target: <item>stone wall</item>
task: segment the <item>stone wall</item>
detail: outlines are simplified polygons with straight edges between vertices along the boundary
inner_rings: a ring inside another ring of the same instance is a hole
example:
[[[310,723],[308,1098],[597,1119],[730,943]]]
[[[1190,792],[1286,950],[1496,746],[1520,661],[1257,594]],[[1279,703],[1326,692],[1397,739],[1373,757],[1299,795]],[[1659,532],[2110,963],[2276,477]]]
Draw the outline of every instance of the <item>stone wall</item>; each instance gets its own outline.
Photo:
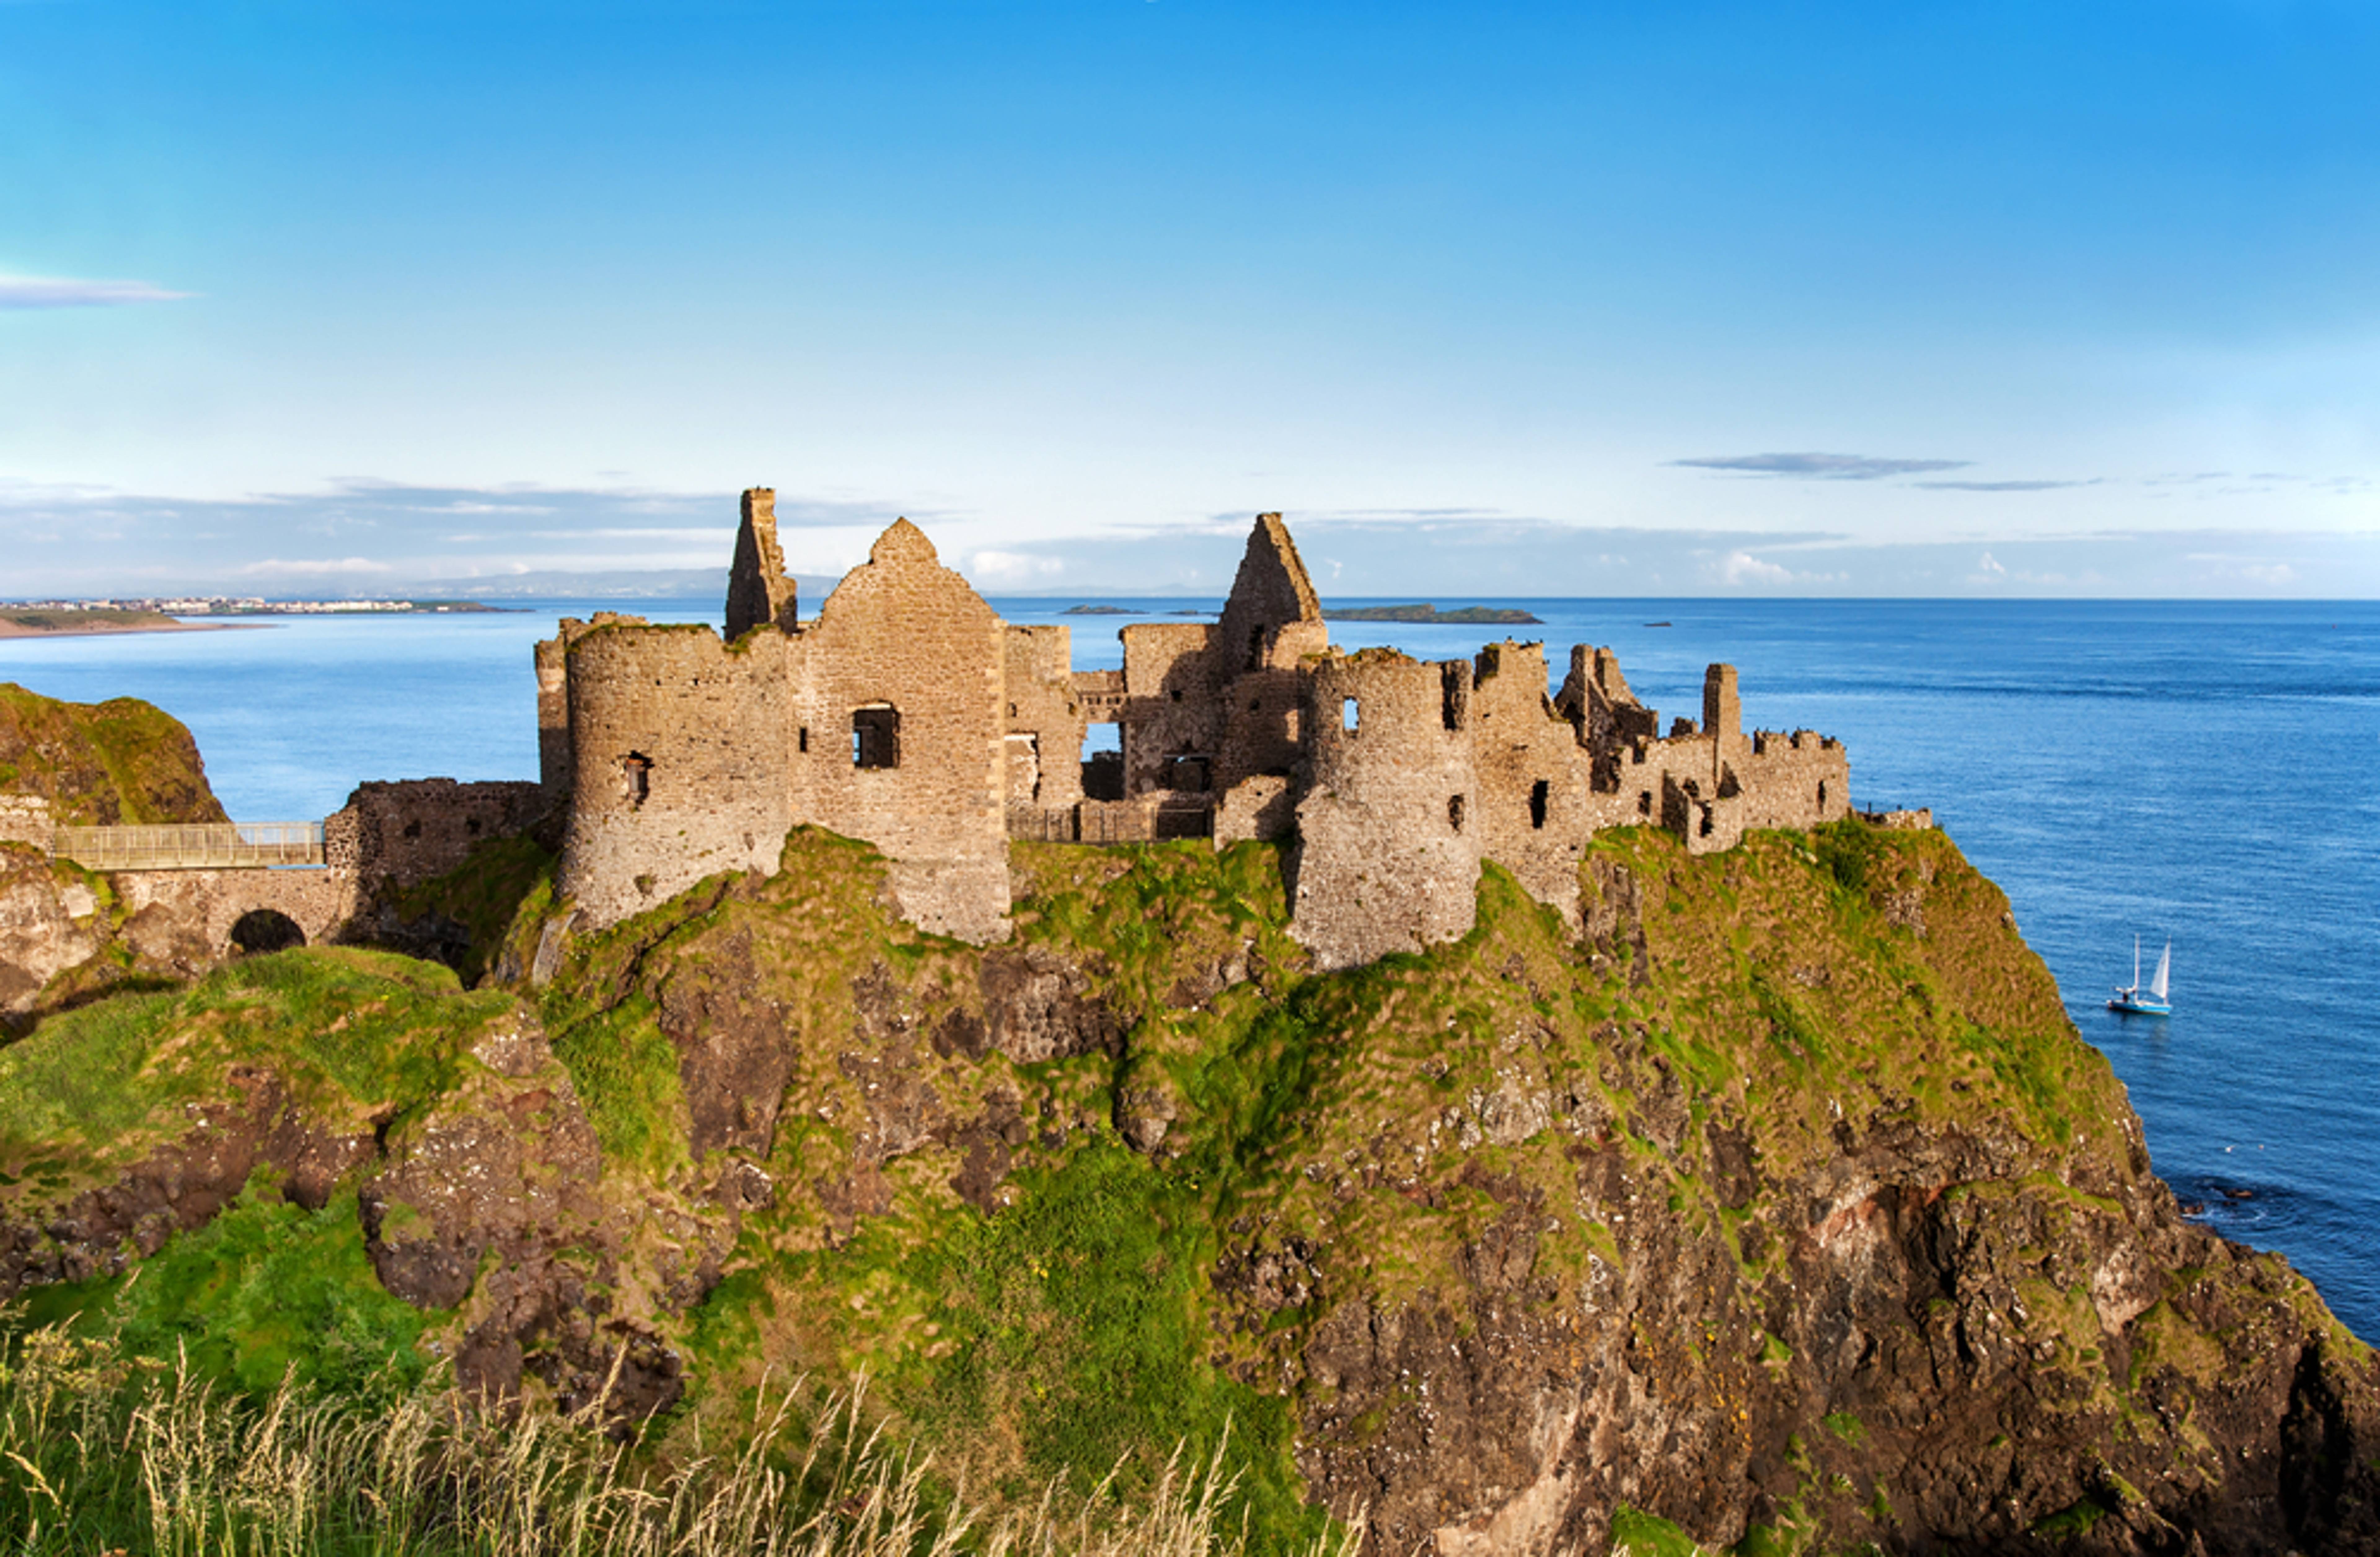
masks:
[[[1219,714],[1222,687],[1216,680],[1208,649],[1217,627],[1206,623],[1136,623],[1122,628],[1125,702],[1120,719],[1125,797],[1174,788],[1195,777],[1203,763],[1208,781],[1199,787],[1211,787],[1211,765],[1220,743]]]
[[[776,632],[756,634],[731,649],[709,626],[651,626],[613,623],[589,628],[568,644],[566,682],[573,772],[571,809],[557,876],[558,887],[598,924],[614,922],[719,870],[775,871],[792,819],[783,741],[789,725],[784,638]]]
[[[1082,798],[1081,768],[1083,745],[1088,719],[1075,690],[1071,665],[1071,629],[1064,626],[1007,626],[1004,630],[1004,771],[1006,805],[1067,808]]]
[[[1480,852],[1471,816],[1476,791],[1470,740],[1461,723],[1473,669],[1466,662],[1421,663],[1391,651],[1368,650],[1354,655],[1326,657],[1313,667],[1309,785],[1297,810],[1298,846],[1293,869],[1293,932],[1326,968],[1360,965],[1393,951],[1413,951],[1464,933],[1473,922]]]
[[[1848,764],[1840,745],[1812,734],[1744,736],[1733,667],[1709,667],[1700,724],[1681,718],[1666,738],[1607,649],[1576,648],[1560,694],[1548,698],[1544,647],[1505,640],[1467,660],[1426,664],[1390,651],[1334,654],[1315,590],[1278,515],[1258,516],[1220,620],[1127,625],[1121,672],[1074,673],[1068,628],[1005,625],[905,519],[891,526],[807,626],[795,620],[768,491],[747,493],[727,609],[736,638],[615,621],[571,624],[539,653],[541,733],[557,736],[544,772],[573,796],[560,883],[593,924],[607,923],[719,869],[772,870],[787,826],[811,822],[880,847],[902,913],[926,929],[982,942],[1008,932],[1007,839],[1099,843],[1211,835],[1217,843],[1293,839],[1293,926],[1325,966],[1344,966],[1463,933],[1482,860],[1493,860],[1575,925],[1578,858],[1602,827],[1660,824],[1698,852],[1732,846],[1747,827],[1804,827],[1849,814]],[[1081,760],[1087,724],[1110,718],[1121,724],[1121,753],[1093,776]]]
[[[724,612],[724,637],[732,643],[757,626],[770,624],[790,633],[798,627],[797,591],[795,580],[785,570],[778,536],[772,488],[747,489],[742,495],[742,517],[732,563]]]
[[[1123,628],[1125,700],[1122,715],[1125,795],[1129,797],[1165,791],[1223,794],[1252,776],[1293,777],[1305,757],[1306,663],[1328,651],[1328,633],[1315,591],[1279,514],[1258,516],[1219,623],[1213,624],[1134,624]]]
[[[234,955],[234,926],[250,912],[263,910],[287,917],[310,944],[333,941],[358,910],[358,880],[348,873],[334,870],[292,868],[114,872],[109,878],[128,918],[120,932],[143,961],[168,967],[188,977]]]
[[[54,824],[50,804],[46,797],[35,795],[0,795],[0,843],[14,842],[36,845],[46,851],[50,844]]]
[[[367,896],[390,889],[401,890],[458,868],[477,844],[526,832],[548,813],[551,804],[543,785],[521,782],[459,783],[448,777],[411,781],[363,783],[352,793],[345,809],[325,821],[325,860],[333,869],[353,873]]]
[[[533,652],[537,687],[540,784],[553,806],[566,805],[572,789],[573,769],[568,712],[567,663],[569,646],[591,629],[614,626],[639,626],[647,625],[642,616],[599,611],[590,622],[565,616],[559,621],[557,638],[538,642]]]
[[[1579,923],[1578,860],[1602,817],[1591,786],[1592,765],[1577,727],[1559,714],[1547,692],[1548,672],[1542,644],[1507,641],[1485,647],[1473,663],[1467,727],[1472,746],[1475,791],[1469,828],[1482,855],[1507,868],[1534,897],[1558,909],[1572,925]]]
[[[1005,937],[1009,902],[1005,826],[1007,637],[1002,622],[960,576],[943,566],[922,531],[902,519],[878,539],[867,564],[852,571],[827,600],[817,620],[791,641],[791,718],[776,726],[780,760],[792,762],[795,817],[877,845],[890,859],[892,889],[905,917],[929,930],[978,943]],[[891,728],[889,753],[861,752],[854,745],[860,727]],[[753,725],[754,739],[766,745],[767,726]]]

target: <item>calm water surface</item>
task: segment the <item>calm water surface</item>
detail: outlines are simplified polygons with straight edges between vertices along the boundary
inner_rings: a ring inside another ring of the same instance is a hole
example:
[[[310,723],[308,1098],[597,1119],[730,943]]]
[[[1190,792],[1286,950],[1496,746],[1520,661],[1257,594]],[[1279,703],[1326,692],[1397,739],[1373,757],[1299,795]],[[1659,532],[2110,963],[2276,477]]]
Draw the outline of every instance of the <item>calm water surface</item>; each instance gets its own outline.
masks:
[[[2129,1085],[2159,1172],[2227,1235],[2288,1255],[2361,1335],[2380,1334],[2380,603],[1515,601],[1538,614],[1558,680],[1572,641],[1613,645],[1638,697],[1670,714],[1698,716],[1703,666],[1720,659],[1739,665],[1747,726],[1819,728],[1848,742],[1857,804],[1926,805],[1977,865],[2007,889],[2027,938],[2057,974],[2073,1018]],[[0,642],[0,677],[77,701],[135,695],[168,708],[197,734],[217,792],[242,821],[320,818],[363,777],[528,778],[537,772],[530,647],[564,614],[582,615],[613,602],[577,601],[493,615],[289,619],[253,631]],[[2172,939],[2176,1016],[2165,1021],[2119,1017],[2102,1008],[2109,986],[2129,977],[2135,932],[2155,948]],[[1495,629],[1334,623],[1342,645],[1393,644],[1427,658],[1468,654]],[[1072,621],[1078,669],[1120,664],[1114,618],[1059,616],[1063,602],[1000,601],[1011,621]],[[660,620],[717,620],[717,601],[616,603]],[[1146,602],[1156,616],[1191,602]]]

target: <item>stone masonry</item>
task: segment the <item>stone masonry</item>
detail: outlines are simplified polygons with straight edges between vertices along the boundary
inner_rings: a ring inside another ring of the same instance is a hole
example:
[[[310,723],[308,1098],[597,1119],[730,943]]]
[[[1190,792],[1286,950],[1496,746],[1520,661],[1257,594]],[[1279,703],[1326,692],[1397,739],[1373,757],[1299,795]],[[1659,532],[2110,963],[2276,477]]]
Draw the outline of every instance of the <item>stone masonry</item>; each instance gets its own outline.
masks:
[[[1607,649],[1576,647],[1556,694],[1541,644],[1500,641],[1468,660],[1417,662],[1389,649],[1342,654],[1330,646],[1318,595],[1279,515],[1259,516],[1220,621],[1127,625],[1122,672],[1073,672],[1068,628],[1005,624],[906,519],[896,522],[807,623],[783,562],[769,489],[747,491],[727,592],[728,634],[611,615],[565,623],[537,651],[542,797],[568,807],[558,885],[590,924],[611,924],[718,870],[774,870],[788,829],[814,823],[881,848],[900,910],[920,927],[982,943],[1008,934],[1008,838],[1096,843],[1185,836],[1289,842],[1294,931],[1325,967],[1347,967],[1459,936],[1470,928],[1481,862],[1492,860],[1572,923],[1578,922],[1577,863],[1588,839],[1606,826],[1659,825],[1699,853],[1733,847],[1748,828],[1804,828],[1850,816],[1848,758],[1840,742],[1811,733],[1743,732],[1735,667],[1709,667],[1700,724],[1681,718],[1665,737]],[[1082,760],[1088,724],[1120,725],[1121,762]]]

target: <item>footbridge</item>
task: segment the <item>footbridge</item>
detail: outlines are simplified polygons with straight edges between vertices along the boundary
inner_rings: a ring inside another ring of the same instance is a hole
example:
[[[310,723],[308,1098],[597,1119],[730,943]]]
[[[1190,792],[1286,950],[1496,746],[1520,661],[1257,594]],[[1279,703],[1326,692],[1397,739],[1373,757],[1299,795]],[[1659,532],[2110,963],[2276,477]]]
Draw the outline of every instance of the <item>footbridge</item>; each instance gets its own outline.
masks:
[[[99,826],[64,826],[52,829],[49,854],[97,872],[324,866],[324,823],[317,821]]]

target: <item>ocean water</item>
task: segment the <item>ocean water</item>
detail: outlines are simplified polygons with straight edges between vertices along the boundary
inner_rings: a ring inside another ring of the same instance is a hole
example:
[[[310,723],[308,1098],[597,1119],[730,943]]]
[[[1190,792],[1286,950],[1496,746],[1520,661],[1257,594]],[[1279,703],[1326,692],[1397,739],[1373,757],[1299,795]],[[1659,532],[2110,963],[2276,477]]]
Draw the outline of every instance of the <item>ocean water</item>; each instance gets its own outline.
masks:
[[[2082,1035],[2108,1055],[2143,1119],[2156,1168],[2206,1222],[2239,1241],[2286,1254],[2359,1334],[2380,1341],[2380,603],[1618,601],[1519,601],[1545,624],[1506,631],[1546,640],[1557,681],[1573,641],[1611,645],[1638,696],[1663,712],[1697,717],[1705,663],[1737,664],[1748,727],[1823,729],[1849,745],[1855,804],[1932,807],[1939,823],[2009,894],[2025,936],[2054,970]],[[0,642],[0,677],[78,701],[128,694],[158,702],[192,726],[224,803],[242,821],[320,818],[360,778],[529,778],[537,772],[530,647],[559,617],[614,605],[662,620],[718,620],[716,600],[678,602],[555,602],[491,615],[284,619],[271,627],[204,633]],[[2135,933],[2149,951],[2172,941],[2174,1016],[2124,1018],[2103,1009],[2109,986],[2128,979]],[[1468,654],[1500,629],[1336,622],[1341,645],[1392,644],[1427,658]],[[1078,669],[1120,664],[1115,617],[1062,616],[1063,602],[1002,600],[1011,621],[1071,623]],[[1200,602],[1129,602],[1156,617]]]

